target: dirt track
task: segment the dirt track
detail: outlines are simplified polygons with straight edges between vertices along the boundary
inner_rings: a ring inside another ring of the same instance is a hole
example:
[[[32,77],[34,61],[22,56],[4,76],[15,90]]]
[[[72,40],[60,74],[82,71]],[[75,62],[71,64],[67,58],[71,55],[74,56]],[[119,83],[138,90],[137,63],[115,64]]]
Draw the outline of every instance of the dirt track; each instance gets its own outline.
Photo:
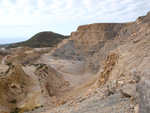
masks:
[[[5,72],[8,68],[7,64],[6,66],[5,64],[5,60],[6,60],[8,56],[5,56],[2,60],[0,66],[0,72]]]

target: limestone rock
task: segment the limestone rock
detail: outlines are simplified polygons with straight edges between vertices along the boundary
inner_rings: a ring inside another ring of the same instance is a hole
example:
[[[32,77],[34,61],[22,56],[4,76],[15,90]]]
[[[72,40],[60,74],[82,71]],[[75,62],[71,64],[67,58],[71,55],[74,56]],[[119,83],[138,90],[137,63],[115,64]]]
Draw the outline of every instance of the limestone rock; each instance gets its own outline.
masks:
[[[150,92],[150,79],[149,75],[145,75],[147,76],[143,77],[143,82],[142,80],[140,84],[139,82],[139,85],[137,87],[137,91],[139,94],[138,99],[139,109],[139,113],[149,113],[150,109],[150,94],[149,96]]]

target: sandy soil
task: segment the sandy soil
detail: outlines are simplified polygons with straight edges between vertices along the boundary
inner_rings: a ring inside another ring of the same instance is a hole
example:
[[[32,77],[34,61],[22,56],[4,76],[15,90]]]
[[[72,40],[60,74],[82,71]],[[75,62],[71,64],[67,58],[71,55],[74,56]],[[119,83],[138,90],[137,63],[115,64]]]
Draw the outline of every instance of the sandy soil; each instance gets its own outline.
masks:
[[[8,70],[8,66],[3,64],[0,64],[0,72],[6,72]]]
[[[31,79],[33,84],[30,88],[29,90],[31,91],[27,96],[26,100],[24,101],[22,106],[26,107],[24,108],[28,108],[32,107],[31,108],[35,106],[39,106],[44,104],[45,103],[47,99],[44,97],[43,96],[41,92],[41,88],[39,83],[38,78],[34,73],[36,69],[34,66],[25,66],[27,67],[22,67],[25,73],[30,76]]]
[[[1,64],[5,64],[5,60],[7,59],[7,56],[6,56],[2,59]]]
[[[41,91],[40,87],[37,76],[34,74],[34,73],[36,69],[34,66],[28,66],[24,67],[25,66],[22,67],[25,73],[30,76],[30,77],[33,81],[33,85],[34,84],[30,89],[30,90],[35,91]]]
[[[5,56],[2,60],[0,66],[0,72],[6,72],[7,71],[9,67],[6,65],[5,64],[5,60],[6,60],[8,56]]]

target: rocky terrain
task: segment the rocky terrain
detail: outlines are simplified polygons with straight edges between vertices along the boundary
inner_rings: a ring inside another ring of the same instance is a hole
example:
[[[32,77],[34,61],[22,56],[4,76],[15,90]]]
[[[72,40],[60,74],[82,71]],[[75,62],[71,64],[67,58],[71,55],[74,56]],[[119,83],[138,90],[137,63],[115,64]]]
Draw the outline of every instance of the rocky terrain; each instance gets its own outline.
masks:
[[[27,47],[11,49],[6,55],[1,55],[0,60],[1,60],[0,69],[0,89],[2,93],[0,95],[0,112],[5,113],[47,113],[149,113],[150,109],[149,97],[150,83],[150,36],[150,12],[148,12],[146,16],[139,17],[135,22],[125,23],[99,23],[88,25],[79,26],[76,32],[72,32],[70,37],[64,40],[55,48],[39,49]]]
[[[28,40],[26,41],[13,44],[12,44],[8,47],[13,48],[21,46],[27,46],[36,48],[45,47],[53,47],[57,46],[58,42],[59,43],[64,39],[68,38],[68,36],[64,36],[56,33],[50,32],[41,32],[36,34]]]

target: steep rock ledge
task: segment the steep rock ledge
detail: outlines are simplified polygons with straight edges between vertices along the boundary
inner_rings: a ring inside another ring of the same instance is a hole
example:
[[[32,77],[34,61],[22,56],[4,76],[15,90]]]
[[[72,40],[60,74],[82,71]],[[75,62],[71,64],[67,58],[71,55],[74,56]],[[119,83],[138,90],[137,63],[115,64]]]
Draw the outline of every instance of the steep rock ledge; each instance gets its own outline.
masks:
[[[113,23],[115,24],[103,23],[99,24],[93,24],[89,25],[79,26],[76,32],[72,32],[70,38],[64,43],[66,44],[61,44],[61,46],[59,45],[55,52],[53,52],[52,56],[57,56],[61,58],[70,59],[79,60],[83,60],[85,61],[88,57],[92,57],[94,54],[99,52],[100,50],[104,45],[107,41],[112,40],[119,35],[119,33],[123,27],[127,26],[129,24],[119,24]]]

